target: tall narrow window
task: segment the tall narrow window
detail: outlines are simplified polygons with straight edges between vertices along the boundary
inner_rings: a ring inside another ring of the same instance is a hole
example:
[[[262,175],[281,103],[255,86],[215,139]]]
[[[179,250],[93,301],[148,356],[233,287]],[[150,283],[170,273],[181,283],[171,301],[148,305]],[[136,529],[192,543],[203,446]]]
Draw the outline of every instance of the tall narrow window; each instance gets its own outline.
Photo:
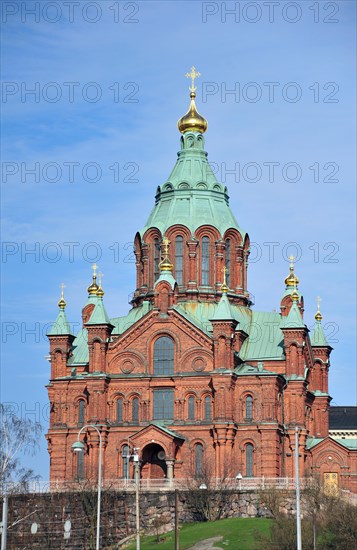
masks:
[[[123,421],[123,400],[122,398],[118,398],[116,404],[116,419],[118,423],[124,422]]]
[[[203,470],[203,448],[202,444],[198,443],[195,447],[195,473],[196,477],[198,477],[202,476]]]
[[[154,283],[159,277],[159,272],[160,254],[160,246],[159,239],[155,238],[154,241]]]
[[[84,478],[84,452],[83,452],[74,453],[77,455],[77,479],[79,480],[83,480]]]
[[[169,376],[174,374],[174,344],[171,338],[164,336],[155,341],[154,348],[154,374],[158,375]]]
[[[82,398],[78,403],[78,423],[80,424],[84,424],[85,420],[85,402]],[[81,454],[80,452],[79,454]]]
[[[209,258],[210,246],[210,242],[208,237],[203,237],[202,240],[202,255],[201,259],[202,283],[203,286],[208,286],[209,284]]]
[[[230,284],[230,247],[230,239],[226,239],[225,247],[226,249],[226,257],[225,266],[227,271],[226,272],[226,281],[228,288]]]
[[[156,389],[153,393],[153,409],[154,407],[153,414],[155,420],[174,420],[174,389]]]
[[[253,445],[250,443],[248,443],[245,448],[246,454],[246,477],[253,477]]]
[[[194,397],[190,396],[188,399],[188,419],[191,420],[195,420],[195,401]]]
[[[139,420],[139,400],[136,396],[132,401],[132,421],[134,422],[138,422]]]
[[[179,286],[183,284],[183,237],[181,236],[177,236],[175,242],[175,278]]]
[[[253,418],[253,400],[252,396],[247,396],[246,400],[245,415],[246,420],[252,420]]]
[[[128,445],[124,445],[122,449],[122,476],[124,479],[128,479],[129,475],[129,462],[130,454],[129,447]]]
[[[211,419],[211,398],[208,396],[206,396],[204,402],[204,420],[206,421],[210,421]]]

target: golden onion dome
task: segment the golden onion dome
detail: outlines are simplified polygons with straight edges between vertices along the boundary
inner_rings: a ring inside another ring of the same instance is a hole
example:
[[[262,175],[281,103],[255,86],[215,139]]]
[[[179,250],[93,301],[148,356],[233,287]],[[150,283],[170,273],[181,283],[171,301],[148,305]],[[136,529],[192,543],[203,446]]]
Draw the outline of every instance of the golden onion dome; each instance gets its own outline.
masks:
[[[64,310],[66,306],[66,303],[62,295],[60,299],[58,302],[58,307],[62,310]]]
[[[299,278],[295,275],[294,270],[294,257],[290,255],[290,271],[289,275],[285,278],[285,285],[288,287],[297,287],[299,283]]]
[[[61,283],[60,287],[61,289],[61,296],[58,302],[58,307],[62,310],[64,310],[66,306],[66,302],[64,298],[64,290],[65,286],[64,283]]]
[[[90,286],[87,289],[89,295],[96,295],[99,288],[96,282],[96,277],[97,276],[93,275],[92,282]]]
[[[315,320],[319,322],[321,321],[323,317],[320,311],[320,307],[321,299],[318,295],[317,300],[317,311],[315,315]]]
[[[191,100],[190,104],[189,109],[185,115],[179,119],[178,124],[178,128],[181,133],[184,133],[190,131],[202,133],[206,132],[208,125],[207,120],[203,116],[198,113],[195,102],[196,92],[191,90],[190,95]]]
[[[100,286],[97,291],[96,294],[98,296],[101,298],[104,296],[104,292],[101,286]]]
[[[322,312],[318,311],[317,312],[315,315],[315,320],[320,322],[322,319],[323,318],[321,313]]]
[[[299,298],[299,295],[296,289],[296,287],[291,295],[291,299],[292,297],[293,302],[298,302]]]

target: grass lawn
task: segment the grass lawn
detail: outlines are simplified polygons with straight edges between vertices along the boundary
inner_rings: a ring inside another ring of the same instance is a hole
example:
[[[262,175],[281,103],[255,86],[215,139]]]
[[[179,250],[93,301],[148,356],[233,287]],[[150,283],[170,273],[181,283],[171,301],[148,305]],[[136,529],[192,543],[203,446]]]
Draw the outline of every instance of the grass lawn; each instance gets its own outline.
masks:
[[[263,518],[231,518],[213,522],[190,523],[180,526],[180,550],[188,549],[196,543],[202,540],[217,536],[223,536],[223,541],[214,544],[219,548],[230,550],[253,550],[257,533],[268,533],[271,525],[271,520]],[[172,531],[162,535],[163,539],[160,543],[156,543],[156,536],[142,537],[141,544],[141,550],[173,550],[174,546],[174,534]],[[135,550],[135,544],[131,543],[126,550]]]

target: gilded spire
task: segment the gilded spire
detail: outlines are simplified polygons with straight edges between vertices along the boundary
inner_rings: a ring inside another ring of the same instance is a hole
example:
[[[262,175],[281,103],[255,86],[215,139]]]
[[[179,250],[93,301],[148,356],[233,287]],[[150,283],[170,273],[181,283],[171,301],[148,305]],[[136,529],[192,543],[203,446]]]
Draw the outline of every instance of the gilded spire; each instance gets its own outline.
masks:
[[[60,287],[61,289],[61,296],[59,301],[58,302],[58,307],[62,310],[64,310],[66,306],[66,303],[64,297],[64,290],[65,286],[64,283],[61,283]]]
[[[96,293],[96,295],[100,297],[101,298],[103,298],[104,294],[104,292],[102,288],[102,279],[103,275],[100,271],[98,274],[98,279],[99,287]]]
[[[297,284],[298,285],[299,284],[299,280],[297,276],[295,275],[294,270],[294,260],[295,260],[294,256],[290,256],[289,258],[290,262],[290,271],[289,275],[285,278],[285,281],[286,287],[294,287],[296,291]]]
[[[229,291],[229,287],[228,287],[226,279],[226,275],[228,271],[227,267],[225,265],[222,269],[223,275],[223,283],[221,286],[221,291],[222,293],[226,293]]]
[[[299,295],[297,291],[296,284],[295,280],[294,283],[294,289],[292,294],[291,295],[292,300],[297,303],[299,299]]]
[[[92,266],[93,273],[92,278],[92,282],[90,286],[89,286],[87,290],[89,295],[96,295],[97,292],[99,288],[96,282],[97,277],[96,273],[97,273],[98,266],[94,263]]]
[[[160,270],[161,272],[166,271],[172,271],[173,267],[168,255],[169,253],[169,248],[170,242],[166,236],[165,236],[162,242],[162,252],[163,258],[159,265]]]
[[[320,304],[322,300],[318,295],[317,300],[317,311],[315,315],[315,320],[319,322],[321,322],[322,318],[323,318],[321,313],[320,310]]]
[[[191,100],[188,112],[184,116],[179,119],[178,124],[178,128],[181,133],[184,133],[190,131],[196,132],[203,133],[207,130],[208,124],[206,119],[198,113],[195,102],[196,94],[196,88],[194,84],[195,79],[201,76],[199,72],[198,73],[193,65],[190,73],[186,73],[186,78],[191,78],[190,95]]]

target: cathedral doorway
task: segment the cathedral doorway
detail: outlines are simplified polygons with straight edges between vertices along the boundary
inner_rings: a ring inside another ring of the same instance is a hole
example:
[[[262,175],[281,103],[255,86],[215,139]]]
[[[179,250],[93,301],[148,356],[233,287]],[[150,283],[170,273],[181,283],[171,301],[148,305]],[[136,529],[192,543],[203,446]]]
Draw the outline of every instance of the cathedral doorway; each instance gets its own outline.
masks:
[[[165,457],[165,452],[161,445],[154,443],[149,443],[143,450],[142,456],[141,477],[144,479],[162,479],[167,477],[167,467]]]

